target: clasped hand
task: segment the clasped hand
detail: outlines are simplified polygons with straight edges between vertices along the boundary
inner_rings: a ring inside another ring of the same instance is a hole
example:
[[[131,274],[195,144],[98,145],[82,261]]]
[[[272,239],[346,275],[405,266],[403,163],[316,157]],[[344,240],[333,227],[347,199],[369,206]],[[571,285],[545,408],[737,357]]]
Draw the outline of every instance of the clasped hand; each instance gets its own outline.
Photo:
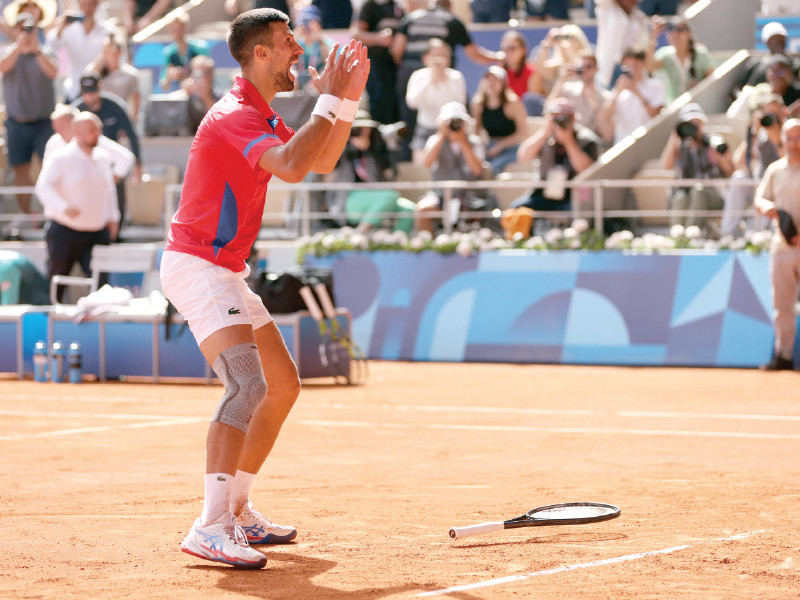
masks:
[[[326,59],[324,69],[321,74],[312,66],[308,67],[312,83],[321,94],[329,94],[341,98],[355,100],[359,99],[366,85],[370,69],[370,62],[367,56],[367,48],[360,42],[351,39],[349,44],[339,52],[339,43],[335,44]]]

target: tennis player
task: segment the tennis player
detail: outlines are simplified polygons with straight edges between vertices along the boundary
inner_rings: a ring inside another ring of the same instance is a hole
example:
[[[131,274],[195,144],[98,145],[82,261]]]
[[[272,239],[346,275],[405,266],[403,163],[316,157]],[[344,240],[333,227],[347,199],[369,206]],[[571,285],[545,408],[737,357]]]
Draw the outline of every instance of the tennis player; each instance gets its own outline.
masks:
[[[203,354],[224,385],[224,393],[208,429],[204,508],[183,542],[180,549],[198,557],[243,568],[262,568],[267,558],[249,544],[284,543],[296,538],[295,528],[276,524],[254,509],[249,499],[251,487],[301,389],[297,369],[275,324],[259,298],[246,286],[247,259],[260,227],[268,182],[273,174],[288,182],[299,182],[310,172],[331,173],[346,143],[369,72],[366,48],[353,40],[339,52],[337,44],[328,56],[323,73],[309,69],[320,95],[309,121],[295,133],[269,106],[276,93],[294,90],[294,75],[289,71],[303,53],[290,28],[288,16],[274,9],[257,9],[240,14],[233,22],[226,42],[242,73],[231,90],[211,108],[198,129],[190,151],[179,207],[173,219],[161,266],[161,277],[164,293],[187,320]]]

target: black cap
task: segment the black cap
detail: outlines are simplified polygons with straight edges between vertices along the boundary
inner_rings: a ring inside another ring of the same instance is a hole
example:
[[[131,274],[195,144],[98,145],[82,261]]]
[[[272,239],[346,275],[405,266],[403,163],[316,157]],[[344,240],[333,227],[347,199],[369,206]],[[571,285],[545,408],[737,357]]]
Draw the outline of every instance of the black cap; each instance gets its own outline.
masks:
[[[81,93],[88,92],[95,92],[99,91],[99,87],[100,75],[94,72],[89,72],[83,74],[80,79],[80,89]]]

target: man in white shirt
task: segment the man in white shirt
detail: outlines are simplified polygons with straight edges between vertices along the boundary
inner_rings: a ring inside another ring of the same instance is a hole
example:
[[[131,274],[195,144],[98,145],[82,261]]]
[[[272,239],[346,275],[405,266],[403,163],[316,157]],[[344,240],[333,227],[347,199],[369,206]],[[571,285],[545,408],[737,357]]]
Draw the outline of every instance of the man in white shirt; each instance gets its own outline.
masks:
[[[78,0],[81,16],[70,13],[64,13],[56,19],[54,28],[48,33],[47,40],[49,46],[55,51],[63,47],[66,49],[69,59],[68,76],[64,82],[64,94],[69,103],[80,95],[80,79],[82,74],[87,68],[100,54],[103,48],[103,41],[110,32],[106,25],[97,21],[94,17],[100,0]]]
[[[639,127],[644,125],[661,112],[665,103],[666,93],[664,84],[659,79],[648,77],[645,65],[645,51],[635,48],[627,48],[622,57],[622,71],[613,89],[600,114],[600,122],[605,134],[613,129],[613,143],[616,144]]]
[[[800,237],[797,233],[797,228],[800,223],[800,196],[796,193],[800,183],[800,120],[790,119],[783,124],[781,134],[785,155],[772,163],[767,168],[755,194],[754,206],[759,213],[775,221],[779,233],[774,234],[770,252],[770,275],[773,301],[775,338],[772,359],[760,368],[767,371],[794,370],[793,353],[797,328],[795,309],[798,286],[800,282]]]
[[[74,264],[78,262],[86,276],[91,275],[90,264],[92,247],[98,244],[108,244],[117,237],[119,214],[110,155],[98,146],[102,125],[100,119],[92,113],[82,112],[74,120],[74,139],[65,147],[54,152],[44,163],[35,188],[36,194],[44,208],[44,215],[49,220],[46,233],[49,276],[69,274]],[[59,300],[63,295],[63,288],[57,291]]]
[[[602,85],[609,89],[614,83],[614,78],[622,58],[624,50],[629,47],[646,47],[649,39],[649,22],[647,17],[637,6],[640,0],[598,0],[596,4],[597,28],[597,39],[596,52],[599,71],[599,79]]]
[[[414,162],[421,162],[420,152],[425,146],[427,139],[437,131],[440,108],[450,102],[465,103],[467,99],[466,82],[460,71],[450,68],[452,53],[451,48],[440,39],[434,38],[429,41],[428,49],[422,58],[425,67],[414,71],[409,79],[406,95],[406,102],[408,107],[417,111],[416,126],[411,145]]]
[[[48,160],[58,150],[67,146],[74,137],[74,119],[81,113],[78,109],[70,105],[58,104],[51,115],[51,122],[54,134],[48,141],[45,147],[44,160]],[[135,163],[135,157],[132,152],[122,145],[101,134],[97,146],[107,152],[111,160],[112,167],[115,183],[122,181],[132,170]]]

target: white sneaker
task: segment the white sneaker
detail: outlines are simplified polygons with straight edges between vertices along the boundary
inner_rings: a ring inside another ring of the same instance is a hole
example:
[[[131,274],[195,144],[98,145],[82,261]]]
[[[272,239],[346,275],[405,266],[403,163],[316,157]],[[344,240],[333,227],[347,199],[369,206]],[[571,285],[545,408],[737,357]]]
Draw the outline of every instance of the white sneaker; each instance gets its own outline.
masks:
[[[236,523],[244,532],[249,543],[254,544],[279,544],[288,543],[296,537],[297,533],[295,528],[279,525],[274,523],[252,507],[252,505],[249,501],[243,507],[241,511],[236,517]]]
[[[267,558],[262,553],[249,547],[245,534],[236,524],[234,514],[227,513],[214,522],[204,525],[198,517],[193,526],[181,545],[181,551],[207,560],[225,563],[239,568],[258,569],[266,566]]]

